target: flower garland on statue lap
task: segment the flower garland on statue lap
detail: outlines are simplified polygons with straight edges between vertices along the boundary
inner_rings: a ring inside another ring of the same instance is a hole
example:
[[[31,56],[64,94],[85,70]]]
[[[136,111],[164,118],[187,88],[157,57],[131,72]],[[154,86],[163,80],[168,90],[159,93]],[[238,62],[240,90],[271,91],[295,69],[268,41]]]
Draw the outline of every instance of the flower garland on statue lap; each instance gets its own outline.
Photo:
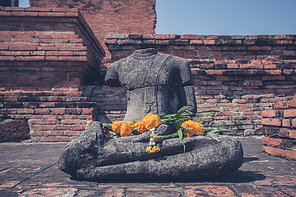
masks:
[[[230,131],[234,131],[228,129],[209,131],[205,131],[203,125],[197,122],[191,120],[190,113],[186,110],[181,111],[174,114],[163,115],[159,116],[155,114],[149,113],[142,119],[141,118],[139,122],[135,123],[128,121],[114,121],[112,124],[108,123],[102,123],[104,132],[106,138],[114,138],[123,137],[140,134],[149,131],[151,132],[150,137],[150,141],[148,146],[145,151],[149,154],[157,153],[161,150],[156,144],[157,141],[166,139],[179,137],[184,147],[184,153],[185,151],[185,145],[183,142],[183,136],[190,137],[198,135],[200,136],[205,135],[212,133],[220,133],[225,130]],[[162,136],[158,136],[154,132],[157,127],[162,124],[168,124],[168,123],[172,124],[177,128],[177,132],[173,134]],[[88,120],[88,126],[94,122],[93,120]]]

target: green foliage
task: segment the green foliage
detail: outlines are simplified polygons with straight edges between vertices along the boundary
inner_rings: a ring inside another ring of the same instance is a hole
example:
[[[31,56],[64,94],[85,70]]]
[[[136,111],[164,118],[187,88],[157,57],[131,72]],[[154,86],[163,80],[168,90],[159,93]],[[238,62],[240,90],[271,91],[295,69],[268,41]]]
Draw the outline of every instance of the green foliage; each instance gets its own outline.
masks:
[[[237,120],[236,122],[238,125],[242,123],[242,121],[241,120]]]

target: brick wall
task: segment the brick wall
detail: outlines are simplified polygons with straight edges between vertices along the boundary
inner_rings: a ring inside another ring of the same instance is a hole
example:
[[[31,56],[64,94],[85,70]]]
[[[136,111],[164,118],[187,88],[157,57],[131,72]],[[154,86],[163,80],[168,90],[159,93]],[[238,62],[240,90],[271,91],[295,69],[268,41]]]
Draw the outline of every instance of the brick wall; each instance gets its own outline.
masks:
[[[190,35],[159,35],[123,34],[121,35],[108,35],[105,42],[112,55],[112,60],[115,61],[130,55],[133,51],[142,47],[154,47],[160,52],[170,54],[184,58],[188,60],[190,64],[194,82],[198,111],[198,115],[205,126],[210,129],[223,128],[238,129],[237,135],[254,133],[261,134],[262,123],[261,122],[261,111],[271,109],[274,103],[291,100],[296,92],[295,70],[296,66],[295,44],[296,36],[292,35],[238,36]],[[104,87],[96,93],[106,100],[96,100],[99,104],[99,112],[102,117],[121,118],[126,109],[122,107],[122,102],[127,102],[123,96],[118,97],[112,96],[115,92],[123,95],[122,90]],[[120,103],[120,107],[115,107]]]
[[[105,35],[109,34],[136,33],[141,33],[154,34],[155,32],[154,30],[156,22],[156,15],[155,6],[156,0],[123,0],[125,1],[113,0],[96,1],[92,0],[81,0],[77,1],[73,0],[30,0],[30,5],[34,7],[38,7],[63,8],[77,8],[79,9],[94,33],[107,52],[106,57],[107,63],[110,58],[110,53],[108,53],[107,47],[103,44],[104,42]]]
[[[286,102],[277,102],[271,110],[266,110],[262,111],[262,115],[263,133],[266,136],[262,138],[263,148],[264,151],[269,154],[286,158],[296,160],[296,100],[296,94],[294,99],[290,101]]]
[[[97,39],[84,19],[77,9],[51,8],[36,8],[0,7],[0,120],[9,119],[28,120],[32,140],[39,141],[69,141],[78,136],[84,130],[87,119],[94,119],[96,112],[97,104],[84,96],[81,90],[82,85],[93,83],[97,81],[103,80],[99,68],[103,57],[105,53]]]
[[[82,84],[100,80],[99,66],[105,53],[98,41],[77,9],[68,10],[55,8],[57,9],[38,8],[0,7],[0,57],[1,87],[30,90],[49,90],[55,87],[78,87]]]

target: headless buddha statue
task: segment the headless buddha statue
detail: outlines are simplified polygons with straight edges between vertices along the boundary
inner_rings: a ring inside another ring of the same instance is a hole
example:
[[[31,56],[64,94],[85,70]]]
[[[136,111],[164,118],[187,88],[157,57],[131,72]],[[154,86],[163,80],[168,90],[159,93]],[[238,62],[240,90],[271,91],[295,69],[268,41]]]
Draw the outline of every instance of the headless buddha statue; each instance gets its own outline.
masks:
[[[64,149],[59,159],[59,168],[73,177],[84,180],[158,180],[188,179],[197,180],[218,178],[234,171],[240,167],[243,161],[243,151],[240,143],[234,138],[213,134],[206,136],[197,136],[184,138],[183,141],[186,146],[186,150],[184,153],[184,148],[179,138],[168,139],[157,142],[161,150],[153,155],[146,152],[146,148],[149,144],[150,132],[145,132],[141,134],[111,139],[105,139],[101,124],[97,121],[88,127],[78,138],[71,141]],[[161,115],[166,114],[172,114],[184,109],[186,109],[194,115],[196,114],[196,103],[190,68],[188,62],[181,58],[159,53],[154,49],[142,49],[136,51],[131,55],[110,65],[106,74],[106,81],[107,85],[115,87],[124,87],[128,101],[125,121],[137,122],[142,118],[149,113]],[[168,124],[161,124],[156,130],[157,135],[164,135],[176,132],[175,126]]]
[[[114,87],[122,87],[125,89],[127,98],[128,99],[126,115],[124,121],[129,121],[136,122],[149,113],[160,115],[167,114],[172,114],[184,109],[187,109],[195,115],[196,113],[196,103],[191,73],[189,64],[185,59],[157,52],[154,48],[144,49],[136,50],[133,54],[110,65],[107,71],[105,79],[107,85]]]

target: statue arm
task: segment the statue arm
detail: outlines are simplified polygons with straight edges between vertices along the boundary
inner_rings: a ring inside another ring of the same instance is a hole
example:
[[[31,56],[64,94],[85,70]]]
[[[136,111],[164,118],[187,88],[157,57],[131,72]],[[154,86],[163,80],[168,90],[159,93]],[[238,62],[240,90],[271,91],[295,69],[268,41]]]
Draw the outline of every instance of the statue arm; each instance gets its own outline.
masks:
[[[121,84],[119,80],[118,73],[118,65],[115,63],[112,64],[108,67],[107,72],[105,77],[105,81],[108,86],[113,87],[121,87]]]
[[[180,102],[181,108],[177,111],[185,110],[186,108],[189,112],[193,113],[192,116],[195,116],[197,111],[197,107],[196,103],[194,87],[192,86],[184,86],[179,88],[180,94]]]
[[[188,111],[194,114],[191,116],[195,116],[197,111],[197,107],[196,103],[195,94],[191,72],[189,63],[185,60],[183,61],[182,61],[179,68],[182,81],[181,87],[179,88],[180,102],[180,107],[179,111],[187,109],[187,111]]]

